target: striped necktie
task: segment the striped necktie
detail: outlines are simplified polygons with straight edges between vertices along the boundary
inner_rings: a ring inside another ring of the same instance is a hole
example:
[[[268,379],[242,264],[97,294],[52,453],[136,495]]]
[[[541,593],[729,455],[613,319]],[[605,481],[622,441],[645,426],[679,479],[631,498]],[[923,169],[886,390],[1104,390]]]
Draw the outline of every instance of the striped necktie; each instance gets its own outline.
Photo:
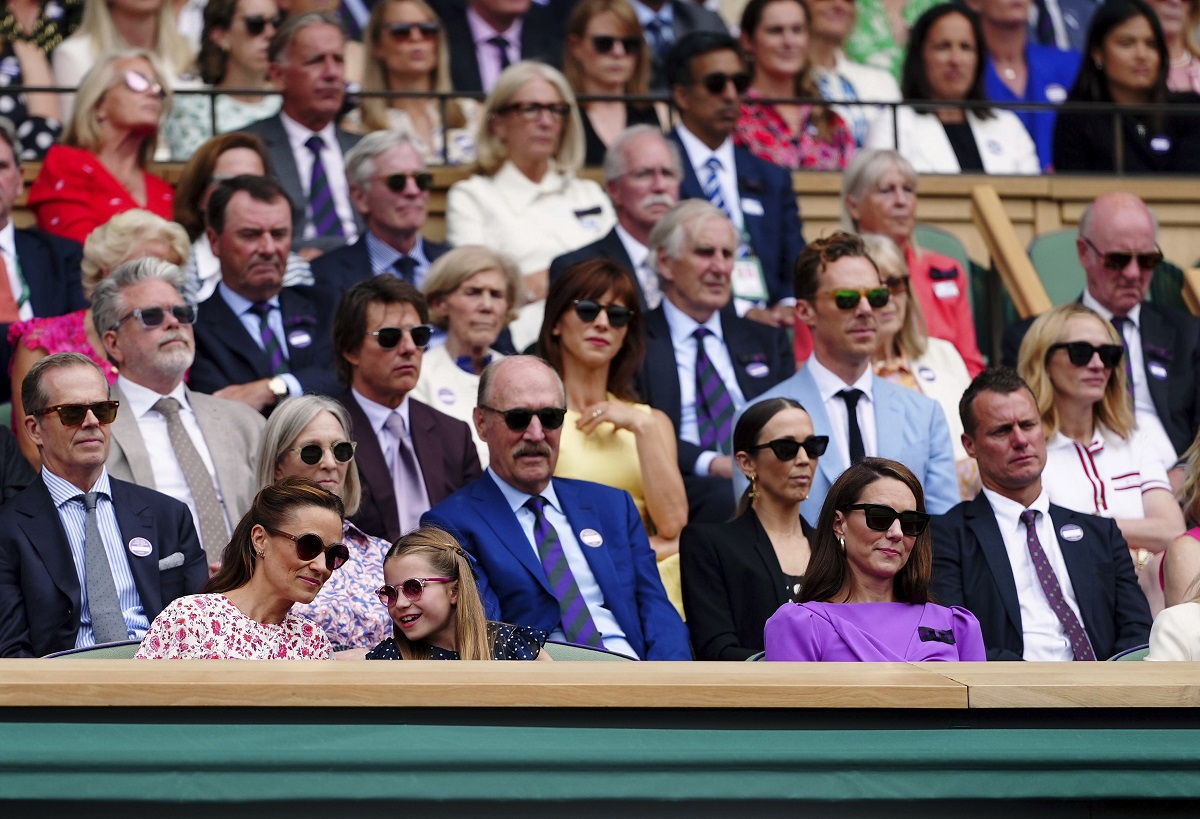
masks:
[[[708,329],[701,327],[692,333],[697,342],[695,377],[696,381],[696,413],[700,446],[705,450],[727,453],[730,445],[731,427],[734,411],[733,402],[721,377],[705,350],[704,339],[712,333]]]
[[[547,502],[543,496],[532,496],[524,505],[535,515],[534,530],[534,539],[540,559],[552,592],[558,601],[561,613],[561,622],[567,641],[594,647],[601,646],[601,637],[568,563],[558,534],[543,512]]]
[[[1133,366],[1126,337],[1124,331],[1126,324],[1132,324],[1132,320],[1125,316],[1114,316],[1110,320],[1120,336],[1122,346],[1124,347],[1124,364],[1127,381],[1127,391],[1132,402],[1135,398],[1134,377]],[[1134,330],[1136,333],[1136,326]]]
[[[336,211],[331,188],[322,159],[322,152],[326,146],[322,138],[316,134],[306,141],[305,145],[313,153],[313,165],[310,179],[309,198],[311,218],[318,237],[344,237],[341,221]]]
[[[273,308],[268,302],[256,302],[248,309],[259,317],[259,331],[262,347],[269,361],[271,375],[276,375],[288,371],[287,361],[281,343],[271,328],[269,322],[269,317]]]
[[[732,219],[732,215],[725,201],[718,175],[722,168],[720,160],[715,156],[711,156],[705,163],[707,171],[704,183],[704,193],[708,201]]]
[[[1073,611],[1067,603],[1056,575],[1041,545],[1036,532],[1035,524],[1038,511],[1027,509],[1021,513],[1021,520],[1027,528],[1027,546],[1039,581],[1052,610],[1060,622],[1069,641],[1070,641],[1075,661],[1093,661],[1097,659],[1085,630]]]

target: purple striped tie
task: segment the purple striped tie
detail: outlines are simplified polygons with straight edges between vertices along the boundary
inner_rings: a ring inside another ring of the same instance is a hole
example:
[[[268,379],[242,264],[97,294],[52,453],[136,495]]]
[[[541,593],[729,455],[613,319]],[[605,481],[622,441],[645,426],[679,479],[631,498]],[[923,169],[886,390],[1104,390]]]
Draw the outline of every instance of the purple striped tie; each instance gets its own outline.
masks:
[[[1093,661],[1097,659],[1086,632],[1075,614],[1066,601],[1053,568],[1050,564],[1037,536],[1035,525],[1037,511],[1028,509],[1021,513],[1021,519],[1027,529],[1027,547],[1040,583],[1051,608],[1060,622],[1071,644],[1075,661]]]
[[[559,603],[564,634],[569,642],[596,647],[601,646],[601,636],[594,623],[581,592],[566,559],[558,534],[544,514],[544,508],[548,502],[541,496],[532,496],[524,505],[535,514],[534,537],[543,568],[553,593]]]
[[[309,196],[311,217],[318,237],[344,237],[341,221],[337,214],[330,185],[321,156],[322,150],[326,147],[324,142],[320,136],[314,135],[308,139],[305,145],[313,154],[313,163],[310,181]]]
[[[272,376],[288,371],[287,363],[282,346],[272,330],[268,321],[272,308],[268,302],[256,302],[249,309],[259,317],[259,330],[262,347],[268,358]]]
[[[712,333],[707,329],[702,327],[694,331],[693,335],[697,341],[696,376],[696,413],[700,445],[704,450],[727,452],[730,442],[732,420],[734,413],[733,403],[724,383],[705,350],[704,338]]]

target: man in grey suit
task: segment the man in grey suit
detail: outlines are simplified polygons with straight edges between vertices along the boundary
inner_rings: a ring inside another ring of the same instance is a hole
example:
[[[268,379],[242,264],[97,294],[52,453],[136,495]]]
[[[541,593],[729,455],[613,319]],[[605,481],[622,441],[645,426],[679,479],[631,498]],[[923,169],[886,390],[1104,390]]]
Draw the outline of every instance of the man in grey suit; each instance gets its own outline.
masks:
[[[246,404],[191,391],[183,385],[183,376],[194,360],[195,346],[192,325],[197,317],[197,306],[184,303],[181,293],[185,275],[175,266],[157,259],[148,258],[122,264],[97,286],[92,300],[93,314],[108,354],[121,371],[111,397],[120,402],[122,411],[111,426],[111,445],[106,462],[110,475],[169,495],[187,503],[210,565],[218,563],[233,528],[250,505],[254,496],[257,452],[265,420]]]
[[[269,48],[269,76],[283,99],[280,113],[247,126],[244,130],[262,138],[274,174],[291,200],[293,223],[293,250],[310,249],[307,258],[354,241],[363,227],[352,205],[345,174],[344,155],[360,138],[335,127],[345,99],[344,33],[337,16],[314,12],[287,19],[272,39]]]

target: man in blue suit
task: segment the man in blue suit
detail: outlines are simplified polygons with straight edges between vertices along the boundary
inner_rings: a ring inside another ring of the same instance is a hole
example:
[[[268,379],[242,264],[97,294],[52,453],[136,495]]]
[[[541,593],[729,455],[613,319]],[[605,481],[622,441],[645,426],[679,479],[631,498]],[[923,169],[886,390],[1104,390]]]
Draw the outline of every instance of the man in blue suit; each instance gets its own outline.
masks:
[[[734,39],[726,33],[699,31],[684,36],[670,50],[666,64],[672,99],[680,113],[681,124],[670,134],[684,152],[684,175],[680,191],[681,198],[705,198],[725,212],[744,239],[734,291],[739,300],[739,313],[772,326],[791,325],[793,297],[791,277],[794,262],[804,245],[801,222],[789,172],[733,144],[732,133],[740,114],[740,95],[750,81]],[[757,261],[761,275],[754,268]]]
[[[829,487],[850,464],[870,455],[898,460],[914,472],[925,489],[927,512],[942,514],[960,501],[948,424],[938,403],[924,396],[874,375],[870,364],[879,337],[875,309],[884,305],[890,295],[859,236],[839,231],[808,245],[795,266],[796,320],[810,327],[815,350],[804,366],[791,377],[759,396],[755,402],[777,397],[793,398],[803,405],[811,417],[816,435],[830,435],[829,447],[819,461],[808,498],[801,506],[801,513],[811,524],[816,522]],[[740,495],[747,483],[739,471],[735,476],[735,494]]]
[[[600,647],[632,657],[653,660],[690,660],[687,630],[665,594],[642,521],[628,493],[594,483],[553,477],[566,401],[562,381],[544,361],[528,356],[513,356],[484,370],[473,420],[490,453],[490,466],[484,475],[431,509],[421,520],[453,532],[478,564],[480,593],[490,617],[542,629],[554,639]]]

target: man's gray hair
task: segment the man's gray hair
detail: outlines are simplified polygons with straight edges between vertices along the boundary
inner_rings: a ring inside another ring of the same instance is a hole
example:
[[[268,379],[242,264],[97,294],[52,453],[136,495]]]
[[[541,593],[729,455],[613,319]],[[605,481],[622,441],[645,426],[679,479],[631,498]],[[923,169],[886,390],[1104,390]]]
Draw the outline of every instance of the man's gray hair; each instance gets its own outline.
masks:
[[[335,14],[313,11],[294,17],[288,17],[272,38],[268,47],[268,57],[271,63],[286,64],[288,46],[297,33],[303,29],[315,25],[329,25],[338,28],[345,38],[346,34],[344,26],[339,18]]]
[[[98,283],[92,295],[91,302],[95,327],[100,334],[114,329],[127,310],[120,293],[123,289],[154,280],[164,281],[182,295],[187,276],[178,266],[154,257],[146,257],[126,262],[118,266],[104,279]]]
[[[664,137],[660,129],[650,125],[642,124],[632,126],[622,131],[605,152],[602,169],[605,182],[612,182],[624,176],[628,170],[629,164],[626,148],[630,142],[642,136],[653,135],[666,143],[671,154],[675,171],[682,176],[682,162],[680,150],[675,142]]]
[[[648,241],[648,262],[657,272],[659,249],[663,250],[670,259],[679,260],[683,253],[686,239],[694,234],[696,225],[714,218],[723,220],[733,231],[733,227],[726,214],[706,200],[693,198],[682,201],[673,207],[660,219],[651,232]]]
[[[346,152],[344,159],[347,179],[352,186],[365,187],[376,173],[376,159],[385,152],[401,146],[409,146],[420,158],[422,154],[408,134],[392,130],[382,130],[367,134],[352,148]],[[422,158],[420,170],[425,170],[425,164]]]

